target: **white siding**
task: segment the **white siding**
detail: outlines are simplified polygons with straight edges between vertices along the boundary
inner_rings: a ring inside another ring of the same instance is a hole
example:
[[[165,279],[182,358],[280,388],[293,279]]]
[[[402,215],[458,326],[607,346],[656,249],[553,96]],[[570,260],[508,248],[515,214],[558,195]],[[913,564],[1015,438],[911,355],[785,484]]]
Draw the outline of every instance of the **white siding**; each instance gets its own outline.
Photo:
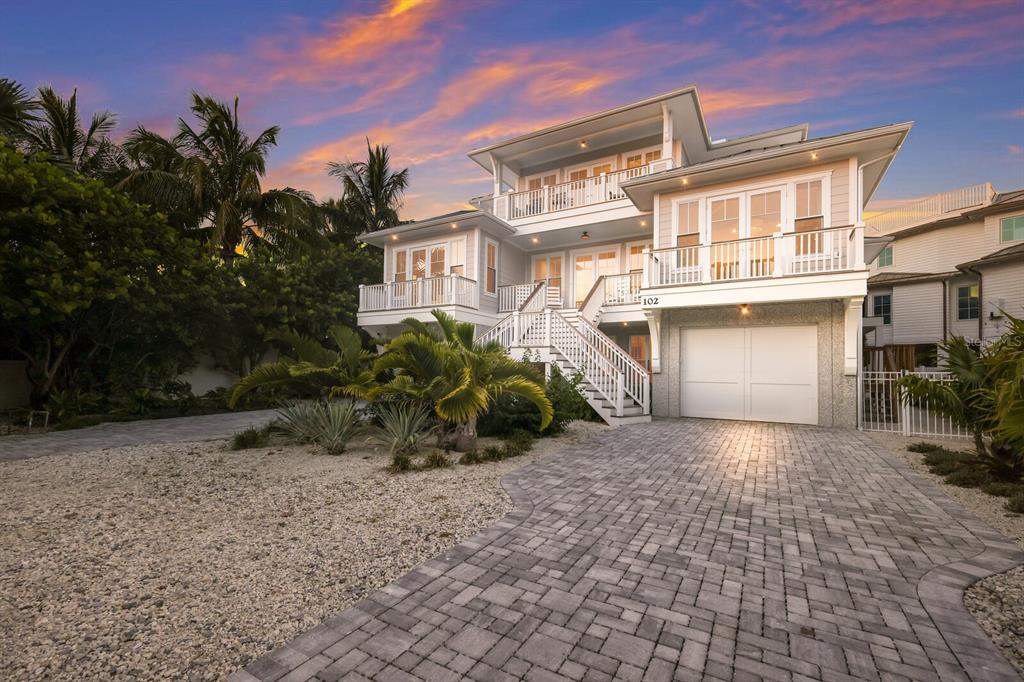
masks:
[[[453,230],[451,234],[442,234],[431,237],[405,241],[401,240],[387,243],[384,248],[384,265],[383,282],[392,282],[394,277],[395,252],[401,250],[408,251],[417,247],[449,242],[464,238],[466,242],[466,261],[464,271],[466,277],[474,278],[476,258],[474,245],[476,234],[475,230],[462,232]]]
[[[978,319],[969,319],[959,320],[958,315],[958,288],[965,286],[970,286],[977,283],[977,279],[970,277],[951,278],[947,283],[948,295],[947,303],[948,317],[948,336],[961,336],[976,339],[979,333],[979,326]]]
[[[942,290],[940,282],[926,282],[926,283],[898,285],[893,287],[892,310],[893,342],[897,344],[933,343],[942,338]]]
[[[909,272],[932,273],[949,272],[955,270],[958,264],[981,257],[998,249],[990,244],[990,238],[986,233],[986,225],[981,221],[941,228],[897,239],[892,245],[893,261],[891,266],[879,268],[876,261],[869,267],[872,274],[880,272]]]
[[[982,299],[981,314],[984,320],[984,338],[998,336],[1006,331],[1006,319],[991,319],[989,314],[1000,315],[998,308],[1002,307],[1004,311],[1018,318],[1024,318],[1024,262],[1007,262],[986,267],[982,271]]]

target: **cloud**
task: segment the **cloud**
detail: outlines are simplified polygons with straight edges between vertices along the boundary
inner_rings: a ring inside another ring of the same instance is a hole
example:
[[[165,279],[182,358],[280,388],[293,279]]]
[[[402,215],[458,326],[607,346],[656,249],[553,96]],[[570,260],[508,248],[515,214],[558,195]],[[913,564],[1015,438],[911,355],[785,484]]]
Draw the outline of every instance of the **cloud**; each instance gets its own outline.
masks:
[[[988,115],[988,118],[1018,120],[1024,120],[1024,107],[1010,110],[998,112]]]
[[[1011,156],[1020,156],[1024,155],[1024,146],[1016,144],[1008,145],[1007,149]]]

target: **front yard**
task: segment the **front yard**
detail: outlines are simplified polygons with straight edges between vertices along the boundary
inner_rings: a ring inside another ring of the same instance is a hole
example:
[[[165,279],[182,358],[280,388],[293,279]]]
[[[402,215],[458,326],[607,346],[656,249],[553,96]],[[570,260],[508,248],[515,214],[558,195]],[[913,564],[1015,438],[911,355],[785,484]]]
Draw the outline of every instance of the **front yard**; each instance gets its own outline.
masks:
[[[279,446],[239,451],[227,450],[224,442],[138,446],[0,464],[0,642],[0,666],[7,679],[218,679],[333,614],[507,514],[512,506],[499,481],[504,474],[605,428],[601,425],[576,421],[563,436],[538,440],[528,455],[498,462],[398,474],[388,472],[388,454],[352,444],[352,450],[336,457],[316,453],[309,446]]]

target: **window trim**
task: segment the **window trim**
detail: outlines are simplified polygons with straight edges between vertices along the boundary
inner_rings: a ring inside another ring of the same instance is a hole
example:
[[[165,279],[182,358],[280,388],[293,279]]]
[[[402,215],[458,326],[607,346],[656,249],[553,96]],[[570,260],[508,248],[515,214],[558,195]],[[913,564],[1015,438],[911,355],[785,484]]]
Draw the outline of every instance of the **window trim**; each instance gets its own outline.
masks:
[[[1017,220],[1024,221],[1024,214],[1017,215],[1005,216],[1001,218],[1000,217],[999,230],[1000,243],[1007,243],[1024,241],[1024,235],[1020,238],[1014,238],[1006,239],[1004,235],[1005,231],[1004,222],[1012,220]]]
[[[405,255],[404,261],[406,281],[413,281],[412,272],[413,268],[412,253],[418,250],[426,250],[427,254],[426,270],[427,274],[426,278],[431,278],[430,269],[432,260],[430,256],[431,249],[440,246],[444,248],[445,265],[446,269],[444,276],[452,276],[450,269],[454,264],[452,244],[459,242],[463,243],[463,260],[461,264],[465,273],[468,248],[468,235],[461,236],[437,241],[422,241],[392,246],[392,262],[391,283],[397,282],[396,276],[398,272],[398,255],[404,251]],[[469,279],[463,274],[459,276]]]
[[[957,321],[974,321],[980,319],[981,313],[980,288],[978,284],[965,284],[956,286],[956,295]],[[961,292],[967,290],[966,302],[968,317],[963,316]],[[976,302],[974,311],[974,316],[970,316],[971,311],[971,307],[970,303],[972,299]],[[976,294],[972,296],[970,290],[975,288]]]
[[[483,238],[484,245],[481,265],[482,285],[481,290],[482,294],[496,299],[499,286],[499,273],[500,259],[499,242],[488,237]],[[493,292],[487,290],[488,252],[488,246],[494,245],[494,251],[495,255],[494,262],[494,268],[495,274],[494,283],[495,287]]]
[[[639,167],[643,167],[651,163],[656,163],[656,161],[648,162],[645,161],[647,154],[657,151],[662,153],[663,149],[661,144],[654,145],[638,149],[630,150],[622,153],[622,170],[628,170],[628,157],[639,155],[643,161]]]
[[[599,176],[594,176],[590,174],[593,167],[598,165],[611,164],[611,169],[610,173],[614,173],[618,170],[617,165],[617,156],[613,155],[608,157],[594,159],[590,161],[570,166],[564,168],[564,182],[578,182],[569,179],[573,171],[586,170],[588,174],[586,179],[589,180]]]
[[[871,317],[882,317],[883,325],[888,325],[892,324],[892,292],[881,294],[872,294],[872,302]],[[885,319],[885,313],[879,313],[877,303],[880,298],[884,298],[888,299],[888,320]]]
[[[537,179],[541,179],[541,189],[560,184],[561,180],[560,168],[554,168],[554,169],[547,171],[524,176],[523,181],[523,191],[535,191],[529,189],[529,184],[531,180]],[[550,185],[545,185],[543,182],[544,176],[555,175],[555,182]]]

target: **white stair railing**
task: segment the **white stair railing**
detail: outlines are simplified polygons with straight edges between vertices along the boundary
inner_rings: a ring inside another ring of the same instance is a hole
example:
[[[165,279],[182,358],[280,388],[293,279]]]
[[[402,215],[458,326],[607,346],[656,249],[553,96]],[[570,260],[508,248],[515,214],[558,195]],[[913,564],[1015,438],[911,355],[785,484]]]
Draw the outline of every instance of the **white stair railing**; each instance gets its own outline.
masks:
[[[581,316],[578,328],[585,340],[599,350],[614,366],[623,376],[625,393],[643,407],[643,414],[649,414],[650,400],[650,376],[646,368],[638,362],[618,345],[591,323]]]
[[[601,397],[612,403],[616,415],[623,416],[624,398],[623,373],[595,346],[589,342],[579,329],[563,317],[558,311],[548,309],[536,315],[544,316],[545,322],[542,326],[549,342],[549,346],[562,355],[573,369],[580,372]]]

